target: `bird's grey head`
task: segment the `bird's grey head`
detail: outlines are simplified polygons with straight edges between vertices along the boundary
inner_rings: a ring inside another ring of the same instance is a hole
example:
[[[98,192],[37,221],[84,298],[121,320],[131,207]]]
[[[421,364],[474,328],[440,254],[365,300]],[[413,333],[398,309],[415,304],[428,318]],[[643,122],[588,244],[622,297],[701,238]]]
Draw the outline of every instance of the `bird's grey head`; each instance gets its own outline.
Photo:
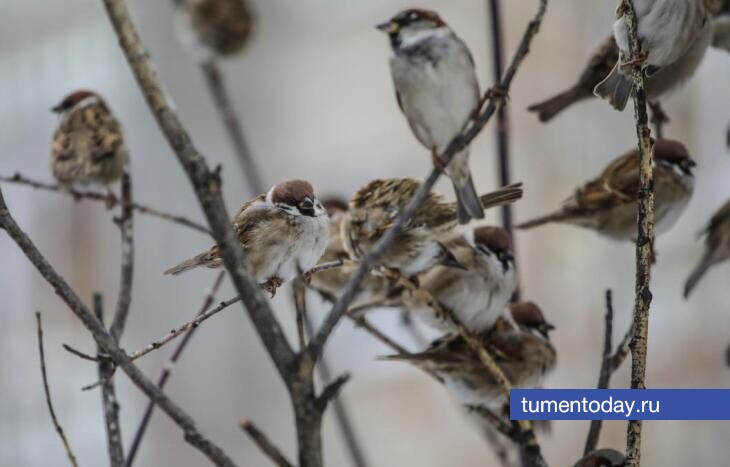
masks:
[[[381,30],[389,35],[392,47],[396,49],[404,45],[418,42],[420,39],[429,37],[436,32],[449,30],[446,24],[434,11],[422,9],[408,9],[399,13],[387,21],[377,25],[377,29]]]
[[[517,302],[509,305],[510,311],[513,319],[522,329],[530,331],[537,331],[547,339],[549,331],[556,329],[553,325],[547,322],[541,309],[533,302]]]
[[[61,102],[52,108],[51,110],[56,113],[62,114],[77,107],[77,106],[95,103],[104,103],[103,99],[95,92],[87,90],[77,90],[64,97]]]
[[[482,226],[473,230],[474,244],[477,251],[482,254],[495,257],[501,264],[505,272],[514,266],[514,258],[512,250],[512,242],[510,236],[503,228],[494,226]]]
[[[314,194],[313,187],[309,182],[302,180],[291,180],[280,183],[272,188],[267,196],[268,200],[278,208],[291,215],[298,216],[317,217],[327,214],[321,203]]]

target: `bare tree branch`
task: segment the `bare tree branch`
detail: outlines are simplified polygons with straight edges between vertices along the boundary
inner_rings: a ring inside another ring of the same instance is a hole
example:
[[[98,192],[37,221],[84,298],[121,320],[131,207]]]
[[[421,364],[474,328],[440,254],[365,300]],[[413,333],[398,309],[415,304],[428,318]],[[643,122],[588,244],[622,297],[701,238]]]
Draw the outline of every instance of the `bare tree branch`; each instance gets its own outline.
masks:
[[[613,369],[612,362],[612,344],[613,322],[613,314],[612,293],[609,288],[605,293],[605,300],[606,306],[605,321],[604,344],[598,381],[597,385],[597,389],[604,389],[608,388]],[[602,420],[598,419],[591,421],[584,450],[584,455],[594,450],[597,446],[602,425]]]
[[[646,365],[649,313],[652,296],[650,289],[650,281],[652,256],[652,247],[654,239],[654,201],[651,132],[648,126],[647,104],[645,86],[645,77],[638,58],[642,54],[641,44],[638,37],[638,21],[632,0],[622,0],[622,7],[628,31],[630,55],[633,63],[632,74],[634,85],[634,112],[638,142],[640,174],[638,200],[638,230],[636,248],[636,270],[635,303],[633,321],[634,334],[630,346],[632,356],[631,389],[645,389]],[[627,432],[626,466],[631,467],[640,466],[642,420],[629,420]]]
[[[216,109],[220,114],[232,143],[241,169],[250,189],[252,197],[265,192],[266,188],[263,184],[250,150],[239,118],[236,113],[225,84],[224,77],[213,57],[201,63],[201,69],[216,104]]]
[[[222,467],[234,467],[235,463],[216,445],[209,440],[198,431],[194,422],[186,412],[165,395],[134,365],[126,354],[117,344],[98,319],[93,315],[67,283],[47,261],[29,238],[19,227],[8,210],[0,189],[0,228],[4,229],[39,272],[71,310],[91,333],[96,342],[115,364],[119,366],[142,391],[149,397],[184,431],[186,440],[204,454],[215,464]]]
[[[87,190],[82,190],[71,187],[65,187],[58,184],[51,184],[32,180],[19,173],[10,176],[0,175],[0,182],[12,183],[29,186],[36,189],[55,192],[71,196],[75,201],[84,200],[98,201],[108,203],[110,208],[120,203],[125,208],[123,201],[111,200],[106,193]],[[130,207],[135,211],[180,224],[198,231],[208,234],[210,234],[210,230],[206,227],[200,224],[181,216],[174,215],[163,211],[133,202]]]
[[[122,467],[124,463],[124,453],[121,435],[121,428],[119,418],[119,405],[113,380],[115,368],[113,363],[106,357],[102,349],[98,347],[98,375],[100,379],[102,400],[102,407],[105,423],[105,429],[107,437],[107,448],[111,467]],[[93,297],[93,309],[96,317],[103,326],[104,320],[103,303],[101,294],[96,293]],[[117,344],[119,340],[112,335]]]
[[[131,467],[133,463],[144,436],[155,407],[154,403],[151,399],[148,403],[141,421],[136,431],[126,457],[124,467]],[[161,391],[165,386],[177,361],[181,357],[182,353],[194,334],[196,327],[192,327],[178,344],[168,361],[163,367],[157,381],[157,386]],[[211,287],[207,291],[202,304],[196,316],[202,315],[212,304],[225,276],[225,271],[220,271]]]
[[[37,333],[39,352],[39,356],[45,397],[53,425],[62,442],[70,464],[74,467],[78,466],[76,458],[65,435],[64,431],[57,419],[53,405],[50,393],[45,363],[45,357],[43,341],[43,332],[41,318],[41,314],[38,310],[36,313]]]
[[[271,443],[264,433],[259,430],[250,420],[245,419],[240,422],[240,426],[259,447],[262,451],[273,463],[279,467],[294,467],[284,456],[278,448]]]
[[[121,264],[120,285],[115,312],[109,330],[113,338],[119,343],[120,339],[125,327],[131,304],[131,296],[133,283],[134,269],[134,226],[133,219],[134,213],[131,206],[133,202],[131,171],[131,165],[128,160],[121,179],[121,192],[122,204],[121,215],[116,221],[121,233]]]
[[[440,176],[442,171],[434,168],[406,206],[398,215],[392,226],[360,261],[360,265],[344,289],[341,297],[335,304],[316,335],[311,339],[309,347],[313,355],[318,356],[322,352],[325,342],[343,315],[354,298],[366,273],[375,265],[382,254],[398,236],[407,222],[418,209]],[[439,157],[447,164],[451,161],[453,155],[468,145],[481,131],[497,110],[504,105],[505,99],[517,70],[529,51],[531,41],[538,32],[547,7],[547,0],[540,0],[537,14],[528,25],[510,65],[498,86],[500,92],[488,92],[489,102],[487,106],[473,121],[468,123],[463,131],[453,139]]]
[[[62,344],[62,348],[72,354],[85,360],[86,360],[99,363],[98,362],[101,360],[97,357],[95,357],[82,352],[66,344]]]

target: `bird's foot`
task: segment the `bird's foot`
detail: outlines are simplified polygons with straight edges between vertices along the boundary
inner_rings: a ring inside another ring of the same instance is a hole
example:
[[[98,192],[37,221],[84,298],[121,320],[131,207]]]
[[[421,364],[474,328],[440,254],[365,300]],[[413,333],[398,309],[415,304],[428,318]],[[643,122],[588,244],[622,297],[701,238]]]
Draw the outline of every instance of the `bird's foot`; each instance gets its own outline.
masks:
[[[481,98],[477,106],[472,113],[471,119],[473,120],[477,119],[482,109],[487,101],[493,99],[508,100],[509,98],[508,90],[504,87],[499,84],[497,84],[487,89]]]
[[[625,69],[633,67],[642,66],[645,64],[648,58],[648,52],[642,50],[636,53],[630,58],[626,61],[622,62],[621,67]]]
[[[432,155],[432,162],[434,167],[438,170],[443,173],[445,173],[446,167],[446,162],[438,153],[435,147],[434,149],[433,147],[431,157]]]

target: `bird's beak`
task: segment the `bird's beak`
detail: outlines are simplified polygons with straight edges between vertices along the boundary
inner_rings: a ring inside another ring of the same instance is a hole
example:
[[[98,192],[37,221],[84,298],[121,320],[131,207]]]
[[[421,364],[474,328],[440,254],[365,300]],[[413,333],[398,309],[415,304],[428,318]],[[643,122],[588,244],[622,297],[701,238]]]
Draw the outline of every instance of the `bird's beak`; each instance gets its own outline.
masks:
[[[540,327],[538,331],[547,339],[549,339],[549,332],[554,330],[555,326],[548,322],[544,322]]]
[[[59,113],[63,110],[62,109],[61,105],[57,105],[53,107],[50,110],[55,113]]]
[[[386,21],[386,22],[375,25],[377,29],[384,32],[388,34],[392,34],[398,31],[399,29],[399,24],[393,21]]]

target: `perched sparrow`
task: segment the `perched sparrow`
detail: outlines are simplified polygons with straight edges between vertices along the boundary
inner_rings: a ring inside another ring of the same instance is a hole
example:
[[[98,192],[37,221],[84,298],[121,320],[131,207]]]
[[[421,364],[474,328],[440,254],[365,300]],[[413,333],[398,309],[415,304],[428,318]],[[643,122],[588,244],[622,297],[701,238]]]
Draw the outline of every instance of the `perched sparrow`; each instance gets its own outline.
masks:
[[[184,36],[182,41],[196,43],[212,53],[221,56],[229,56],[237,53],[242,49],[250,35],[253,24],[253,18],[245,0],[177,0],[187,26],[181,30]]]
[[[269,190],[266,195],[260,195],[244,204],[235,216],[233,222],[235,230],[243,247],[255,278],[273,295],[277,287],[297,276],[299,272],[306,272],[315,265],[325,250],[329,237],[329,218],[309,183],[302,180],[294,180],[280,183]],[[212,248],[167,270],[165,274],[175,275],[199,266],[218,268],[224,264],[217,245]]]
[[[414,275],[440,263],[460,267],[450,252],[446,250],[441,242],[453,231],[457,224],[457,208],[455,204],[444,202],[441,196],[430,192],[425,200],[396,239],[383,254],[380,259],[380,264],[388,268],[396,269],[408,276]],[[420,180],[409,178],[375,179],[355,193],[350,203],[350,208],[343,218],[341,229],[341,235],[345,248],[352,259],[358,259],[368,252],[381,237],[393,224],[398,214],[408,203],[422,183]],[[481,205],[484,209],[513,202],[523,195],[519,184],[515,184],[480,197]]]
[[[553,222],[567,223],[593,229],[599,233],[617,240],[635,239],[637,232],[637,202],[639,179],[638,150],[633,150],[615,160],[595,179],[590,181],[576,190],[575,194],[566,200],[561,208],[555,212],[520,224],[516,228],[527,229]],[[653,149],[654,165],[655,233],[662,233],[672,227],[687,205],[693,192],[694,180],[691,169],[696,164],[690,157],[684,145],[677,141],[666,139],[657,139]]]
[[[491,327],[504,310],[516,288],[517,284],[511,239],[506,231],[500,227],[485,226],[477,228],[463,236],[444,243],[445,247],[451,252],[464,269],[436,266],[419,277],[420,287],[428,292],[442,305],[453,311],[456,318],[472,332],[481,332]],[[425,303],[421,303],[414,297],[414,303],[409,303],[406,297],[406,305],[416,316],[420,316],[429,324],[441,330],[451,330],[447,324],[438,318],[430,307]]]
[[[613,449],[597,449],[587,454],[576,463],[573,467],[621,467],[625,466],[625,456],[621,453]]]
[[[596,86],[594,91],[596,95],[609,101],[612,106],[618,110],[624,109],[633,89],[633,81],[627,65],[635,64],[639,60],[647,77],[652,77],[662,69],[684,60],[683,69],[674,71],[683,77],[675,82],[684,81],[694,73],[712,39],[712,9],[717,0],[634,0],[634,5],[638,21],[639,35],[644,56],[638,57],[629,57],[629,43],[626,22],[622,14],[614,24],[614,35],[620,52],[618,61],[608,76]],[[627,57],[632,61],[626,62]]]
[[[555,367],[557,353],[547,337],[547,331],[553,328],[545,319],[539,307],[529,301],[510,306],[514,323],[507,319],[500,318],[493,328],[478,334],[483,343],[514,388],[533,388],[539,385],[546,374]],[[430,370],[443,377],[446,387],[462,405],[481,405],[493,410],[500,410],[506,402],[502,390],[486,370],[477,356],[459,334],[449,334],[437,340],[424,352],[389,356],[384,359],[408,361],[421,368]]]
[[[705,252],[699,263],[695,268],[687,280],[684,291],[684,297],[687,298],[699,281],[711,266],[724,261],[730,259],[730,199],[714,214],[705,230],[701,234],[706,235],[705,242]]]
[[[333,198],[330,199],[323,199],[322,203],[325,208],[330,219],[329,236],[329,241],[320,262],[323,263],[341,260],[346,262],[341,267],[328,270],[324,270],[312,275],[311,283],[314,288],[337,298],[354,273],[358,266],[348,261],[350,257],[344,247],[340,233],[341,223],[348,208],[346,201]],[[384,277],[369,274],[362,280],[361,293],[365,293],[369,299],[385,296],[388,290],[388,282]]]
[[[528,110],[537,113],[540,121],[547,122],[566,108],[585,99],[594,98],[594,89],[614,68],[618,61],[619,51],[614,36],[609,36],[594,53],[578,80],[573,86],[553,97],[529,107]],[[652,75],[646,79],[646,92],[649,100],[653,101],[675,89],[691,77],[703,58],[707,47],[708,35],[703,35],[693,43],[688,51],[672,64],[658,70]]]
[[[472,58],[466,45],[444,22],[435,12],[410,8],[376,27],[389,34],[393,53],[389,61],[398,103],[416,137],[431,153],[436,167],[443,168],[444,164],[439,155],[462,129],[477,109],[480,101],[479,87]],[[474,187],[468,164],[468,148],[454,156],[445,171],[453,183],[457,199],[459,223],[465,224],[472,218],[482,219],[484,214]]]
[[[51,162],[51,169],[58,182],[63,185],[95,183],[107,185],[115,181],[122,175],[124,166],[128,156],[124,144],[121,125],[111,112],[104,100],[97,94],[91,91],[80,90],[67,95],[52,111],[60,115],[58,126],[53,136]]]

